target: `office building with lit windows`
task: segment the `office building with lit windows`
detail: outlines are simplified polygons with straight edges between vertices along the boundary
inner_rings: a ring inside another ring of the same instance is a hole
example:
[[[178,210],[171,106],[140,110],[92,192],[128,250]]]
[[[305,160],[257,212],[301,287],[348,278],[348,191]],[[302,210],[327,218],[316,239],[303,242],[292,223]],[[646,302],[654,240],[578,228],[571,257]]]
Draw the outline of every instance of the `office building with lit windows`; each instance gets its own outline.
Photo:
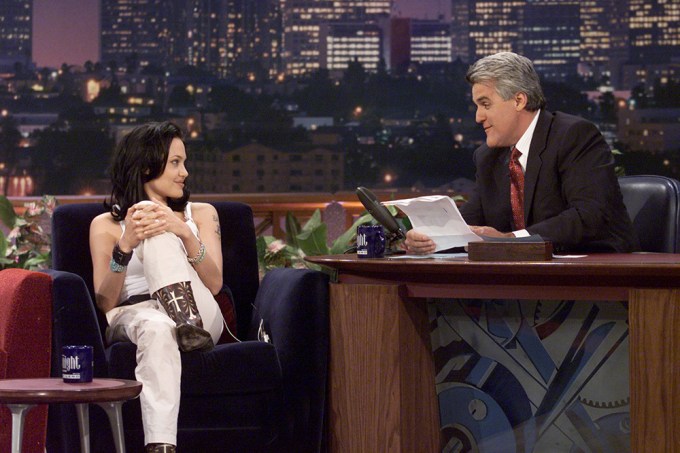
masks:
[[[521,29],[523,22],[523,15],[526,4],[526,0],[505,0],[483,1],[471,0],[469,8],[469,55],[471,61],[475,61],[485,56],[504,51],[517,51],[517,44],[521,37]]]
[[[381,29],[376,23],[358,23],[334,23],[320,25],[320,56],[321,66],[327,68],[333,76],[338,76],[346,70],[350,61],[358,61],[367,71],[376,71],[381,58],[383,34]]]
[[[321,26],[330,23],[374,23],[380,18],[389,15],[391,7],[391,0],[338,0],[334,1],[320,0],[281,0],[283,35],[283,58],[284,70],[286,74],[295,76],[314,71],[322,67],[321,54]]]
[[[629,15],[628,22],[628,47],[629,57],[620,70],[621,85],[627,87],[643,86],[651,94],[656,84],[663,85],[677,79],[680,73],[680,6],[677,2],[656,0],[652,1],[628,0]]]
[[[237,78],[253,81],[276,77],[282,73],[282,62],[281,58],[282,44],[281,7],[279,0],[228,0],[228,11],[226,45],[227,66],[229,74]]]
[[[132,70],[149,66],[159,66],[164,67],[176,61],[176,54],[172,51],[178,44],[176,40],[177,35],[171,27],[183,19],[183,12],[177,2],[158,0],[101,0],[101,29],[100,52],[102,62],[107,65],[113,61],[121,68]]]
[[[627,1],[617,0],[588,0],[580,2],[580,63],[579,72],[582,76],[600,78],[607,75],[612,84],[618,85],[620,81],[620,66],[628,59],[627,44],[628,23],[627,16]]]
[[[452,49],[451,48],[451,24],[446,22],[431,20],[411,20],[410,43],[410,56],[412,62],[419,63],[444,63],[451,62]]]
[[[452,60],[459,59],[463,61],[469,61],[469,55],[470,44],[469,40],[470,0],[451,0],[451,47]]]
[[[185,17],[184,24],[174,24],[171,29],[176,40],[180,43],[172,53],[176,64],[181,64],[182,59],[188,64],[206,70],[219,77],[223,78],[227,76],[227,27],[229,22],[227,17],[228,5],[226,0],[187,0],[184,8],[180,8],[180,14]]]
[[[381,24],[385,37],[385,49],[384,54],[387,68],[393,71],[402,71],[412,63],[422,64],[435,63],[447,63],[452,61],[451,26],[450,22],[441,20],[420,20],[398,17],[393,17]]]
[[[629,6],[629,35],[630,59],[632,63],[644,63],[649,64],[668,63],[674,60],[680,63],[680,12],[680,6],[677,0],[628,0]]]
[[[579,1],[551,0],[527,0],[524,9],[521,30],[521,39],[517,47],[517,51],[533,61],[535,67],[545,80],[558,81],[563,82],[576,76],[580,54]]]
[[[32,58],[32,41],[33,35],[32,30],[33,20],[32,16],[33,0],[3,0],[0,4],[0,72],[6,72],[13,71],[17,63],[25,67],[31,66]]]

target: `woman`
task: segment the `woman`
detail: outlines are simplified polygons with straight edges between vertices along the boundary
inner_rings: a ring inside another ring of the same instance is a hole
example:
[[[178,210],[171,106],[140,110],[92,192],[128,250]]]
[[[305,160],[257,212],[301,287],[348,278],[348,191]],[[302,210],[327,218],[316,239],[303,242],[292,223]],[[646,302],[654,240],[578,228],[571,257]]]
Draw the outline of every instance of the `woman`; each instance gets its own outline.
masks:
[[[133,130],[116,146],[111,173],[112,187],[111,200],[105,204],[109,212],[98,216],[91,222],[90,239],[97,306],[105,313],[109,326],[106,333],[107,341],[131,341],[137,345],[136,379],[144,384],[140,398],[147,452],[175,452],[180,392],[181,361],[180,351],[209,350],[219,338],[224,321],[214,297],[222,288],[222,263],[219,220],[215,208],[208,203],[190,203],[185,183],[188,173],[185,167],[187,156],[180,129],[170,122],[141,125]]]

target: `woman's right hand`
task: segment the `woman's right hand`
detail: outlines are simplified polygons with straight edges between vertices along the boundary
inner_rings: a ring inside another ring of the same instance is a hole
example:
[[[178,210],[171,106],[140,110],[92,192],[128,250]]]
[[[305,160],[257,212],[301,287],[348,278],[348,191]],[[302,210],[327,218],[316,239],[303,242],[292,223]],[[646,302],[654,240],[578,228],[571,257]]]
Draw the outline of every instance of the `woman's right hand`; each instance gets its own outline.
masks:
[[[119,246],[123,252],[130,252],[143,240],[165,232],[166,226],[166,221],[158,218],[162,217],[159,204],[147,200],[134,204],[129,208],[126,214],[125,221],[126,228],[119,241]]]

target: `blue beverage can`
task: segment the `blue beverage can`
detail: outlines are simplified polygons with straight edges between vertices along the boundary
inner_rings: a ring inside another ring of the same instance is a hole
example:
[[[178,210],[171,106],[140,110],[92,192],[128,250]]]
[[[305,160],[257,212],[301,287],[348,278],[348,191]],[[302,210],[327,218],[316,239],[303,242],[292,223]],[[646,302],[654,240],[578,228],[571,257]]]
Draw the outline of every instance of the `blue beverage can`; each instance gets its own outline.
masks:
[[[380,258],[384,257],[385,251],[385,245],[386,241],[385,237],[384,228],[380,225],[361,225],[357,227],[357,256],[360,258]]]
[[[93,381],[93,350],[92,346],[84,345],[68,345],[62,347],[62,377],[64,382],[69,383],[86,383]]]

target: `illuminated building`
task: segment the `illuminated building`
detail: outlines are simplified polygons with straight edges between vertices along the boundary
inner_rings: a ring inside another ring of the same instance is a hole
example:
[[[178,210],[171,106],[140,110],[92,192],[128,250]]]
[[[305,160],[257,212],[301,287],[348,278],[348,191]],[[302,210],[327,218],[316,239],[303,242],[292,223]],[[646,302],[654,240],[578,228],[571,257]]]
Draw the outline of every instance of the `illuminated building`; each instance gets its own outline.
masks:
[[[188,0],[184,6],[185,24],[185,30],[180,26],[174,26],[172,32],[178,39],[183,39],[179,51],[175,53],[175,63],[191,65],[208,71],[222,78],[226,77],[227,71],[227,4],[226,0]]]
[[[321,43],[320,38],[322,25],[333,22],[350,23],[371,23],[390,14],[391,0],[281,0],[283,35],[283,61],[286,74],[295,76],[314,71],[321,67]]]
[[[629,0],[629,35],[630,59],[632,63],[656,64],[661,63],[680,62],[680,5],[677,0]]]
[[[282,46],[281,10],[279,0],[229,0],[226,55],[229,73],[239,78],[253,79],[274,78],[282,72],[281,52]]]
[[[451,46],[451,26],[449,22],[438,20],[421,20],[397,17],[392,17],[387,24],[382,25],[386,38],[386,45],[385,60],[388,68],[397,71],[404,70],[408,64],[413,63],[425,64],[430,63],[446,63],[451,62],[452,51]]]
[[[13,71],[16,63],[18,63],[26,67],[30,66],[32,55],[32,26],[33,22],[32,18],[33,0],[3,0],[0,3],[0,72],[6,72]]]
[[[474,61],[488,55],[503,51],[517,51],[517,44],[521,37],[520,29],[523,23],[523,14],[526,4],[526,0],[508,0],[482,1],[472,0],[470,5],[469,18],[470,59]]]
[[[618,85],[620,80],[619,71],[621,64],[627,60],[627,35],[628,31],[627,8],[627,1],[617,0],[587,0],[580,2],[580,50],[581,74],[585,76],[596,76],[607,75],[613,84]]]
[[[621,85],[627,87],[644,86],[648,93],[652,94],[656,83],[664,84],[671,80],[677,80],[680,75],[680,6],[677,1],[668,1],[658,0],[652,1],[628,0],[629,16],[628,47],[630,56],[621,69]]]
[[[132,70],[152,65],[162,67],[168,66],[168,62],[173,62],[173,48],[176,44],[175,39],[176,35],[171,28],[172,24],[182,20],[181,8],[177,7],[177,2],[160,0],[101,0],[101,33],[100,50],[101,60],[107,65],[111,62],[116,62],[119,68],[126,68]]]
[[[470,0],[451,0],[451,48],[452,59],[455,60],[459,58],[463,61],[469,61],[469,51],[470,45],[469,40]]]
[[[410,41],[411,47],[410,53],[412,62],[421,63],[439,63],[451,61],[451,29],[450,24],[441,21],[429,20],[413,20],[411,23],[411,37]]]
[[[551,0],[527,0],[524,10],[521,38],[517,51],[532,60],[536,70],[544,79],[563,82],[576,75],[580,54],[579,1]]]
[[[320,56],[321,66],[327,68],[333,75],[340,75],[347,67],[350,61],[358,60],[367,71],[375,71],[381,58],[382,48],[382,32],[378,25],[370,23],[365,24],[359,23],[336,23],[320,25]]]

